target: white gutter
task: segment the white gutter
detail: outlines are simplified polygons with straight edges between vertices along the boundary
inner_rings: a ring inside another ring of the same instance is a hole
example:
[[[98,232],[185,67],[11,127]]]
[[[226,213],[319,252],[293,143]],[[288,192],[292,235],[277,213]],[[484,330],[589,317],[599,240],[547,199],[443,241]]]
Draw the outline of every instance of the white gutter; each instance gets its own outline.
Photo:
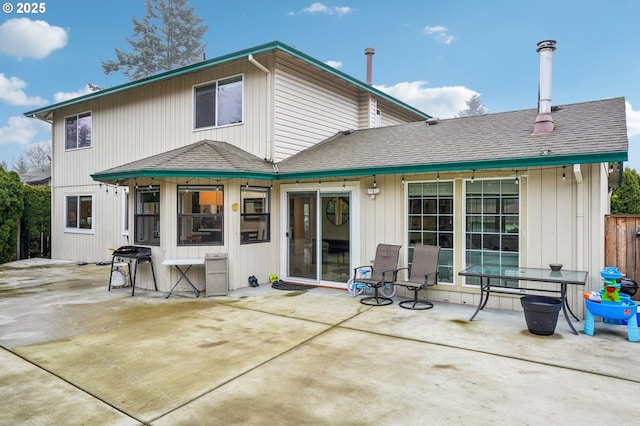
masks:
[[[584,231],[584,190],[583,179],[580,167],[577,163],[574,167],[574,175],[576,179],[576,223],[575,227],[576,237],[576,270],[584,270],[584,243],[585,245],[584,236],[585,232]]]
[[[250,62],[265,73],[268,74],[270,73],[270,70],[256,60],[254,58],[252,54],[251,53],[248,57],[249,62]]]
[[[573,171],[576,182],[580,184],[583,182],[583,178],[581,170],[580,164],[574,164],[573,167]]]

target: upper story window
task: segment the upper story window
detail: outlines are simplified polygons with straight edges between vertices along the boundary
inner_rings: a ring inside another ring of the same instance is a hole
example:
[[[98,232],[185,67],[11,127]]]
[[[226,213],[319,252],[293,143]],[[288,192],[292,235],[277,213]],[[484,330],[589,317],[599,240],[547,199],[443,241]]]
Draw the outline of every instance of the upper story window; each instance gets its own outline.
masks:
[[[178,186],[178,210],[177,214],[178,226],[178,245],[221,245],[225,242],[223,238],[224,232],[224,194],[222,186]]]
[[[148,188],[141,188],[136,189],[135,200],[134,227],[135,225],[135,243],[146,245],[160,245],[160,188],[157,186],[152,186]]]
[[[243,119],[243,76],[237,76],[228,79],[224,79],[201,86],[195,87],[194,92],[195,105],[194,122],[195,129],[199,129],[241,123]]]
[[[241,191],[241,244],[264,242],[270,241],[270,188],[260,187],[254,187],[242,186]]]
[[[91,112],[70,116],[65,118],[65,150],[71,150],[79,148],[91,147],[92,143],[92,121]]]
[[[93,197],[92,195],[67,195],[65,205],[66,212],[65,213],[66,220],[65,225],[66,231],[72,231],[85,232],[92,231],[94,226],[92,219]]]

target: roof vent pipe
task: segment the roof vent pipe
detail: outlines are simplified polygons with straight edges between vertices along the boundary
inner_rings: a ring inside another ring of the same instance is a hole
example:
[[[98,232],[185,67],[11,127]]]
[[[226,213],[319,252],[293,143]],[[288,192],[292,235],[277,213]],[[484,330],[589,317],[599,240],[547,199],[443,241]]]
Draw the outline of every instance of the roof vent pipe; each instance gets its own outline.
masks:
[[[538,100],[538,114],[534,125],[533,134],[547,134],[552,132],[554,126],[551,114],[552,60],[553,51],[556,50],[556,40],[545,40],[538,43],[536,51],[538,52],[540,58]]]
[[[364,52],[367,58],[366,79],[366,84],[368,85],[372,85],[372,58],[375,53],[375,49],[373,48],[365,48]]]

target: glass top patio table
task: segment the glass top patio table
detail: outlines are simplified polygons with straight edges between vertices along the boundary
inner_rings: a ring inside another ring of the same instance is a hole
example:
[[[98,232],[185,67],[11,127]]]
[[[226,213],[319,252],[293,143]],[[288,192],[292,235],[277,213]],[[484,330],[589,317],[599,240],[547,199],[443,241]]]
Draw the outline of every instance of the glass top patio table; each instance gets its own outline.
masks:
[[[569,270],[553,271],[549,268],[515,267],[510,267],[490,265],[472,265],[459,272],[459,275],[480,277],[495,278],[514,279],[524,281],[532,281],[580,285],[585,285],[588,274],[586,271],[579,271]],[[498,284],[490,284],[495,287]]]
[[[491,292],[506,292],[517,289],[508,288],[503,284],[502,279],[524,281],[529,281],[556,284],[560,284],[560,290],[555,289],[531,289],[537,292],[553,292],[560,293],[560,298],[562,301],[562,309],[566,320],[573,334],[578,334],[570,320],[567,309],[576,320],[579,320],[567,305],[567,285],[585,285],[587,280],[588,273],[584,271],[563,270],[559,271],[553,271],[549,268],[513,267],[509,267],[490,265],[472,265],[459,272],[461,276],[480,277],[480,301],[476,310],[470,319],[471,322],[480,311],[483,310],[487,303]],[[493,278],[497,279],[492,283]]]

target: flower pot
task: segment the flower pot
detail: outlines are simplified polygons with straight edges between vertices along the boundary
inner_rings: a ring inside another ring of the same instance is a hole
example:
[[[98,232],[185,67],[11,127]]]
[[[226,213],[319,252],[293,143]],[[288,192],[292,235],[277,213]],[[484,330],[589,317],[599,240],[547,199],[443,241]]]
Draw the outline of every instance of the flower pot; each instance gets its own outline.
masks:
[[[562,307],[562,300],[557,298],[542,296],[532,295],[530,296],[525,296],[521,298],[521,303],[524,310],[525,318],[529,332],[538,335],[552,335],[555,331],[559,312]]]

